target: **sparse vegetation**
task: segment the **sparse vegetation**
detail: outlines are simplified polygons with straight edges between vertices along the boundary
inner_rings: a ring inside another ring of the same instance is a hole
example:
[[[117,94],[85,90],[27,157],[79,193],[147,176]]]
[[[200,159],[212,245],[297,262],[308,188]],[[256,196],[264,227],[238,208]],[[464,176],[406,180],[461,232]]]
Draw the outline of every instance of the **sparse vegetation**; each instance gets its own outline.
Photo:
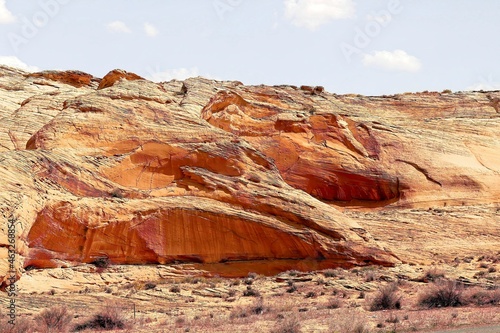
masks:
[[[486,290],[481,288],[472,288],[468,290],[464,291],[462,299],[463,303],[477,305],[477,306],[494,305],[492,306],[500,305],[500,289],[497,288],[492,290]]]
[[[431,282],[436,281],[445,277],[445,273],[443,270],[436,267],[431,267],[433,268],[428,269],[424,274],[419,280],[419,281],[424,282]]]
[[[259,297],[260,295],[260,293],[256,290],[251,287],[252,286],[247,286],[247,289],[243,292],[243,296],[248,296]]]
[[[294,282],[291,280],[290,279],[287,283],[289,287],[290,288],[287,288],[286,292],[289,293],[294,293],[298,289]]]
[[[108,268],[110,264],[110,262],[109,258],[105,257],[100,257],[98,258],[92,262],[90,263],[92,264],[98,268],[105,269],[103,268]]]
[[[155,283],[151,282],[147,282],[146,284],[145,282],[144,289],[146,290],[150,290],[156,288],[157,285]]]
[[[73,330],[78,332],[88,330],[108,330],[125,329],[127,325],[125,320],[119,309],[116,305],[112,304],[108,304],[102,311],[93,315],[92,318],[85,322],[76,326]]]
[[[247,307],[238,307],[233,310],[230,315],[230,319],[243,318],[245,318],[254,315],[260,315],[269,310],[265,307],[262,298],[259,298],[254,304]]]
[[[459,285],[456,281],[442,279],[435,282],[426,290],[420,295],[419,300],[419,304],[423,307],[429,308],[448,307],[454,307],[459,306],[465,304],[462,295],[463,291],[463,287]]]
[[[0,333],[34,333],[35,331],[35,326],[32,321],[24,317],[18,317],[17,319],[16,317],[15,325],[10,325],[12,324],[7,323],[7,320],[4,320],[0,321]]]
[[[333,269],[327,269],[322,272],[324,276],[328,278],[335,277],[337,276],[337,272]]]
[[[301,329],[300,324],[297,318],[295,317],[290,317],[283,320],[276,322],[276,323],[272,331],[274,333],[298,333],[302,332]]]
[[[42,311],[35,319],[42,333],[57,332],[62,332],[60,333],[68,332],[70,323],[72,319],[72,317],[68,312],[66,308],[61,306],[57,306]]]
[[[462,275],[457,286],[460,290],[458,302],[443,305],[447,294],[441,291],[430,293],[431,289],[447,280],[438,277],[446,275],[457,276],[451,267],[453,262],[441,263],[442,268],[417,266],[413,271],[404,272],[397,268],[387,269],[383,268],[371,269],[366,267],[347,270],[336,269],[335,277],[325,278],[324,271],[300,273],[300,279],[283,272],[275,277],[260,277],[256,284],[244,284],[245,279],[255,281],[253,276],[242,279],[202,278],[194,284],[195,278],[172,277],[153,280],[134,280],[115,286],[108,284],[83,286],[87,290],[85,295],[78,295],[78,289],[73,294],[87,299],[97,293],[99,298],[109,296],[101,293],[111,291],[113,297],[133,297],[136,293],[142,298],[151,296],[158,305],[158,310],[145,310],[138,304],[136,324],[142,326],[147,324],[153,331],[160,328],[166,331],[199,331],[258,330],[263,327],[275,332],[313,331],[317,322],[327,330],[340,333],[355,332],[406,332],[480,323],[469,319],[472,313],[479,313],[475,318],[498,321],[493,314],[500,303],[500,289],[494,289],[496,274],[492,274],[481,280],[474,280],[473,275],[478,272],[485,272],[494,265],[486,259],[465,264],[460,260],[459,265],[469,267],[470,273]],[[82,314],[78,308],[74,311],[77,324],[69,323],[75,331],[133,330],[123,316],[107,315],[107,309],[94,314]],[[50,287],[37,294],[54,303],[68,296],[67,291],[58,288],[54,295],[49,296]],[[161,294],[170,302],[186,303],[181,308],[173,310],[163,304],[163,297],[153,297]],[[422,288],[435,297],[422,301],[424,292],[417,294]],[[31,325],[40,331],[39,317],[33,317]],[[446,306],[469,306],[462,316],[462,312]],[[389,310],[370,315],[368,311]],[[106,277],[114,275],[114,269],[106,273]],[[488,268],[481,267],[481,262],[488,262]],[[419,281],[436,280],[425,285]],[[404,295],[404,309],[399,308]],[[21,332],[33,333],[28,327]],[[212,307],[209,314],[208,307],[198,304],[206,304]],[[65,332],[60,328],[51,332]],[[154,295],[143,290],[154,290]],[[378,290],[372,287],[382,285]],[[131,310],[125,314],[132,316]],[[4,330],[0,329],[0,333],[9,332]],[[118,305],[115,310],[122,311]],[[118,265],[116,271],[122,271]],[[376,272],[376,278],[370,278]]]
[[[398,289],[397,284],[393,283],[388,285],[380,287],[373,299],[371,299],[369,306],[370,311],[386,310],[395,309],[401,309],[401,296],[398,295]]]
[[[342,305],[342,301],[338,298],[331,298],[328,302],[326,306],[327,309],[336,309],[341,307]]]
[[[170,292],[175,293],[180,293],[181,291],[181,289],[179,285],[173,285],[169,290]]]

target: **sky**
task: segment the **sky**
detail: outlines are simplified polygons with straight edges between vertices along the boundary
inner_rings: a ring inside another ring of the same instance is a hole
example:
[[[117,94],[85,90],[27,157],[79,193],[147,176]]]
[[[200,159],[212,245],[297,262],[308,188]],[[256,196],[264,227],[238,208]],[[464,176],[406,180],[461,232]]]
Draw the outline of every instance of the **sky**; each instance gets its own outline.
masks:
[[[221,80],[236,80],[248,85],[320,85],[333,94],[357,93],[367,95],[378,95],[429,90],[433,91],[496,90],[500,89],[500,18],[500,1],[492,0],[231,0],[105,0],[0,0],[0,63],[32,71],[77,69],[102,78],[111,69],[120,68],[158,82],[197,76]]]

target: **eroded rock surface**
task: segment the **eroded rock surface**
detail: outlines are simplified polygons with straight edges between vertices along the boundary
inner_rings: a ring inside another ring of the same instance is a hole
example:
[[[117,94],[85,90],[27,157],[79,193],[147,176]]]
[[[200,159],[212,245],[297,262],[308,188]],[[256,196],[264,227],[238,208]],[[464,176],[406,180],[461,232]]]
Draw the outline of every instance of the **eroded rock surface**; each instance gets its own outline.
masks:
[[[17,276],[26,268],[66,267],[99,261],[115,264],[167,264],[183,262],[196,263],[197,267],[226,275],[245,275],[250,271],[274,273],[289,269],[314,269],[375,264],[389,266],[400,262],[380,236],[383,232],[367,223],[377,235],[377,241],[353,219],[365,221],[355,214],[344,215],[336,207],[362,207],[366,209],[405,209],[439,203],[443,205],[496,204],[500,197],[500,119],[495,102],[500,92],[475,92],[450,94],[428,93],[375,97],[329,94],[319,87],[309,89],[286,86],[245,86],[238,82],[219,82],[199,78],[155,84],[131,73],[115,69],[101,80],[78,71],[28,73],[0,67],[0,150],[1,170],[0,211],[3,217],[0,232],[0,279],[6,281],[8,243],[7,220],[16,221]],[[395,251],[401,259],[405,253]]]
[[[202,110],[219,91],[231,91],[241,84],[236,82],[216,82],[200,78],[156,84],[124,71],[113,71],[101,80],[80,72],[46,72],[30,74],[2,67],[0,74],[1,116],[4,121],[0,131],[2,182],[0,197],[0,209],[4,220],[0,234],[0,276],[5,281],[8,268],[8,219],[16,221],[17,276],[26,268],[65,267],[104,260],[114,264],[132,264],[193,262],[227,275],[246,275],[251,267],[261,267],[261,271],[275,272],[300,266],[304,268],[349,267],[369,264],[392,265],[399,261],[388,249],[381,248],[364,229],[331,206],[288,184],[282,177],[279,168],[266,153],[241,136],[213,126],[202,118]]]

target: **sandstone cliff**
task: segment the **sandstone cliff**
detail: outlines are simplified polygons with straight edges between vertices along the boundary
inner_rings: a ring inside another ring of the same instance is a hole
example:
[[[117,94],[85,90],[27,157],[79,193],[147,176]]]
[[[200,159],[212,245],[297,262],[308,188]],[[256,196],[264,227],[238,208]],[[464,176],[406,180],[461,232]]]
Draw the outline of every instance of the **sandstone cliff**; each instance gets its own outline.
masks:
[[[8,233],[6,220],[16,221],[17,274],[30,267],[63,267],[106,260],[114,264],[132,264],[194,262],[220,273],[238,275],[259,268],[269,272],[297,268],[307,269],[374,264],[393,265],[398,261],[391,251],[378,245],[366,230],[338,210],[336,206],[416,206],[439,201],[451,205],[499,201],[500,195],[500,118],[497,111],[499,92],[475,92],[450,94],[428,93],[382,97],[340,96],[307,87],[275,86],[245,86],[238,82],[219,82],[199,78],[155,84],[132,73],[115,70],[102,79],[78,71],[26,73],[8,68],[0,68],[0,154],[2,174],[0,196],[0,209],[3,220],[0,231],[0,280],[4,279],[7,271]]]

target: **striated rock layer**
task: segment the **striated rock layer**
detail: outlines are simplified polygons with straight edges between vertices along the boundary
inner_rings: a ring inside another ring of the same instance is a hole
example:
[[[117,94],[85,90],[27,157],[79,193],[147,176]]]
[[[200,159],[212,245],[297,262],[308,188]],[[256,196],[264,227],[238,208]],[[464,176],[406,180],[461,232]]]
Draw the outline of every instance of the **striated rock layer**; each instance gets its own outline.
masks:
[[[237,82],[218,82],[199,78],[155,84],[124,70],[114,70],[102,79],[78,71],[29,73],[0,67],[0,148],[1,170],[0,211],[4,220],[0,226],[0,280],[7,284],[9,239],[7,220],[16,221],[15,244],[18,278],[26,268],[64,267],[103,261],[113,264],[145,264],[191,262],[202,268],[224,275],[244,275],[251,271],[271,274],[281,270],[360,266],[372,264],[390,266],[399,261],[389,250],[378,245],[366,230],[338,210],[334,206],[415,206],[438,201],[451,205],[469,202],[497,202],[500,195],[500,121],[494,101],[500,96],[498,92],[477,92],[452,94],[424,93],[383,97],[341,96],[329,94],[317,87],[266,86],[250,87]]]

